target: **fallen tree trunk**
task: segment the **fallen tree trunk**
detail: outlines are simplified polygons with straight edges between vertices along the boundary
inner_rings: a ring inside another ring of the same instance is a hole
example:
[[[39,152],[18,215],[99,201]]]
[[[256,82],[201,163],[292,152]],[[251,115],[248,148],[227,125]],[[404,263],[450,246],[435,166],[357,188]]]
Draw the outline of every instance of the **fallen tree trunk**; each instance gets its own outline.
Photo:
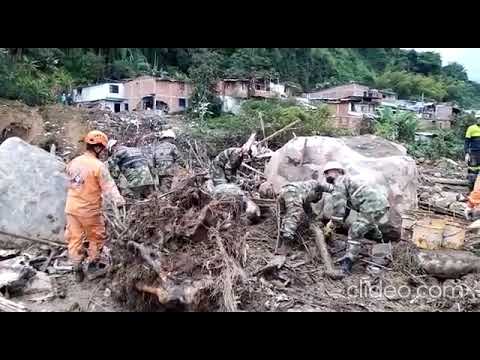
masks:
[[[469,186],[469,181],[467,180],[460,179],[440,178],[428,176],[423,176],[426,181],[433,183],[444,184],[449,185],[468,186]]]
[[[464,218],[464,214],[461,212],[445,208],[439,207],[435,205],[423,201],[419,201],[419,207],[425,210],[431,211],[440,214],[444,215],[448,215],[456,217]]]
[[[283,128],[277,131],[265,138],[258,142],[257,145],[263,144],[264,143],[283,132],[297,124],[301,122],[301,120],[299,119],[289,124]]]
[[[324,234],[321,228],[316,225],[311,224],[310,229],[314,232],[315,236],[315,242],[318,249],[321,257],[326,268],[325,275],[332,279],[337,280],[341,279],[345,276],[340,271],[336,270],[334,266],[326,244]]]
[[[4,298],[5,297],[0,296],[0,312],[29,312],[29,309],[25,306],[23,305]]]
[[[29,241],[35,242],[52,246],[55,246],[64,248],[68,247],[64,244],[58,243],[50,240],[38,238],[32,238],[7,232],[3,231],[0,231],[0,235],[3,235]]]

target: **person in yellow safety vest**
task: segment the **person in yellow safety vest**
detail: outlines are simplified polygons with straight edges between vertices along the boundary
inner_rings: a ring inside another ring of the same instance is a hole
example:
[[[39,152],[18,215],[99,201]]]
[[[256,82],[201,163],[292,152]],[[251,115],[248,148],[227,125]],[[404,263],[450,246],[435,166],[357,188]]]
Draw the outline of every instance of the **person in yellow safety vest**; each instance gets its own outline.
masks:
[[[465,139],[464,149],[465,155],[465,161],[468,167],[467,177],[469,181],[470,186],[470,190],[473,190],[477,177],[480,171],[480,114],[476,114],[476,124],[469,126],[466,132]]]

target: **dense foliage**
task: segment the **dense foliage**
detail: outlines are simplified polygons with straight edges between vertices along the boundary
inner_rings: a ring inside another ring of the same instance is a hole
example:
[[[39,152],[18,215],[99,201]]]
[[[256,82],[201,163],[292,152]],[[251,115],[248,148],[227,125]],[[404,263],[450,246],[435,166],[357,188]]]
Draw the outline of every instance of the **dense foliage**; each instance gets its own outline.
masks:
[[[252,132],[257,132],[259,139],[272,134],[297,120],[302,120],[298,124],[275,137],[269,143],[270,149],[276,149],[294,136],[332,135],[348,135],[346,131],[334,128],[330,122],[330,114],[327,106],[322,106],[316,109],[308,109],[287,101],[269,100],[250,100],[243,103],[239,115],[226,114],[221,116],[208,118],[194,126],[193,135],[214,147],[213,153],[217,152],[226,147],[241,145]]]
[[[295,84],[305,91],[355,80],[373,86],[393,89],[405,98],[422,98],[443,101],[455,101],[465,107],[480,106],[480,85],[469,81],[463,65],[454,63],[442,67],[440,55],[429,52],[421,53],[394,48],[3,48],[0,54],[0,96],[22,99],[29,103],[43,103],[53,100],[58,89],[98,82],[107,79],[122,79],[141,74],[164,75],[180,78],[190,77],[196,85],[194,100],[197,104],[209,103],[204,114],[216,113],[211,84],[217,77],[270,77]]]

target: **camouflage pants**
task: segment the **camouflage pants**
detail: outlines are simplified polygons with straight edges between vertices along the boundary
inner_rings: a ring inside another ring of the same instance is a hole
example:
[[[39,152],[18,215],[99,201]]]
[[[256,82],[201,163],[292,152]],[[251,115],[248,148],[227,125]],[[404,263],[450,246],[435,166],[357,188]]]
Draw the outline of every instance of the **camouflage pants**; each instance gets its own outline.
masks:
[[[303,202],[296,191],[287,189],[280,192],[278,199],[282,215],[280,231],[280,236],[283,241],[292,241],[294,238],[298,229],[305,221],[307,217],[303,206]]]
[[[159,192],[165,193],[171,190],[172,183],[173,181],[173,177],[175,172],[174,163],[170,161],[162,161],[157,163],[152,172],[153,172],[155,179],[155,183],[157,184]]]
[[[379,242],[383,242],[383,235],[378,226],[378,222],[386,213],[387,209],[383,210],[366,213],[358,213],[358,216],[351,226],[348,233],[347,247],[345,256],[352,260],[356,260],[360,254],[361,246],[361,241],[367,233],[371,233],[373,239]]]
[[[225,172],[221,168],[217,167],[214,166],[212,170],[212,179],[214,186],[216,186],[229,183],[228,182]]]

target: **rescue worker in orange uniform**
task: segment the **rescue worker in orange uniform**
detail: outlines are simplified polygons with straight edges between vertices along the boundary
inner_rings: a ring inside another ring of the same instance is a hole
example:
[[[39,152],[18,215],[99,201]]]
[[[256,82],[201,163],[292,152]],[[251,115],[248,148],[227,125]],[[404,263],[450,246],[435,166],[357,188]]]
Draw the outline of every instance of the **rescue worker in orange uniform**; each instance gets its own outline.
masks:
[[[465,209],[465,216],[467,220],[476,220],[480,219],[480,177],[477,177],[475,183],[473,190],[469,195],[467,201],[467,205]]]
[[[88,133],[84,140],[86,144],[86,152],[72,160],[67,167],[67,174],[69,181],[69,185],[65,210],[66,216],[66,227],[65,238],[68,244],[69,259],[73,263],[76,281],[80,282],[85,278],[82,266],[85,255],[83,244],[83,237],[84,233],[88,244],[87,255],[88,270],[97,271],[102,265],[98,262],[106,237],[106,233],[102,207],[102,200],[117,206],[125,205],[125,200],[120,194],[114,181],[110,175],[106,166],[99,158],[100,154],[107,148],[108,138],[104,133],[95,130]]]

